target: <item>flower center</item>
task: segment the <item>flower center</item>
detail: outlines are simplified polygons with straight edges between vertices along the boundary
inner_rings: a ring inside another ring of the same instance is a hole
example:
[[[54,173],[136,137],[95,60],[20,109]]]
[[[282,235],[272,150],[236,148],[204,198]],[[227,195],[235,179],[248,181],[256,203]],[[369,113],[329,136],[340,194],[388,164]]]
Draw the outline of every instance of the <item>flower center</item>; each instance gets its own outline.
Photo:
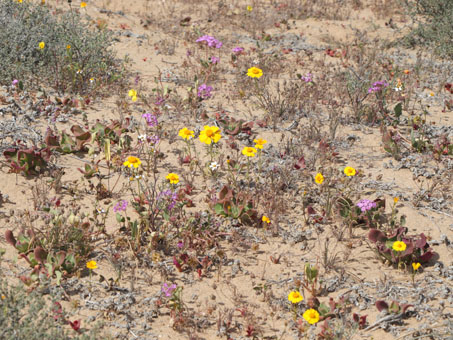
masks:
[[[211,137],[215,134],[214,133],[211,129],[207,129],[209,130],[206,130],[206,135],[207,137]]]

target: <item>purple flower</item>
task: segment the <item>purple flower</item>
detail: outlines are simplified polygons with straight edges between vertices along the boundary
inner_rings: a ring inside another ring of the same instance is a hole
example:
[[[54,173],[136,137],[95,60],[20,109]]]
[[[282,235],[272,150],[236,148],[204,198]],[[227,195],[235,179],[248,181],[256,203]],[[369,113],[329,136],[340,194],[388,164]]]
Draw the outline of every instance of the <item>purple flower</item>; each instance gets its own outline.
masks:
[[[368,90],[368,93],[372,93],[379,92],[389,85],[389,84],[384,81],[378,81],[374,83],[373,82],[372,88],[371,86]]]
[[[311,82],[313,81],[312,76],[311,72],[310,74],[309,72],[306,76],[302,76],[301,79],[302,80],[306,82]]]
[[[147,142],[155,145],[159,143],[160,139],[159,136],[155,135],[151,136],[147,136]]]
[[[128,202],[125,200],[121,200],[114,206],[113,211],[116,212],[125,211],[128,205]]]
[[[367,199],[362,199],[355,205],[360,208],[362,212],[365,212],[370,210],[377,207],[375,206],[377,206],[375,202]]]
[[[167,283],[164,283],[161,289],[162,291],[166,296],[166,297],[170,297],[171,296],[173,291],[177,288],[176,284],[173,284],[170,286],[169,287]]]
[[[180,240],[177,244],[177,247],[180,249],[182,249],[184,245],[185,244],[181,241]]]
[[[12,86],[14,86],[18,84],[20,82],[16,79],[15,78],[12,82]]]
[[[161,199],[167,198],[167,199],[169,203],[167,207],[167,208],[169,211],[173,209],[176,204],[177,200],[177,193],[176,191],[174,192],[170,190],[165,190],[158,194],[158,195],[156,199],[158,201],[163,200]]]
[[[157,117],[154,115],[150,113],[149,113],[142,114],[142,117],[145,118],[146,121],[148,126],[150,127],[154,127],[158,125]]]
[[[162,97],[158,96],[154,104],[157,106],[161,106],[165,101],[166,100]]]
[[[197,95],[199,98],[206,99],[210,98],[212,96],[211,92],[213,88],[210,86],[205,85],[207,84],[203,84],[198,87],[198,91]]]
[[[211,59],[210,59],[212,64],[217,64],[220,60],[220,58],[213,56],[212,55]]]
[[[240,53],[244,52],[244,48],[240,47],[236,47],[231,51],[237,55],[242,54]]]
[[[223,44],[212,36],[206,35],[204,35],[196,40],[196,42],[199,42],[204,43],[210,47],[221,48]]]

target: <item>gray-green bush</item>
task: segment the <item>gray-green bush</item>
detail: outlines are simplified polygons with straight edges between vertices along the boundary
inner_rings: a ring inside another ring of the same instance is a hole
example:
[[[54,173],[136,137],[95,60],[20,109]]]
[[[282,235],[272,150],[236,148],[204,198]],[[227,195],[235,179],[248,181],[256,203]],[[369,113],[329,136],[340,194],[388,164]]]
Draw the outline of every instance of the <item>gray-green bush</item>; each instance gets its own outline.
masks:
[[[28,87],[49,86],[61,93],[66,92],[85,94],[111,83],[120,77],[122,67],[111,50],[111,35],[109,30],[90,27],[88,17],[84,20],[77,9],[70,9],[57,15],[52,12],[49,7],[24,1],[20,3],[12,0],[0,0],[0,84],[11,84],[12,80],[17,79],[21,81]],[[41,49],[39,43],[44,41],[45,47]]]
[[[410,3],[406,0],[414,15],[421,16],[422,20],[418,22],[417,28],[410,33],[405,39],[406,43],[412,46],[419,45],[424,45],[433,46],[436,53],[443,57],[452,58],[453,56],[453,0],[416,0],[414,4]]]
[[[52,340],[56,339],[65,340],[94,340],[102,338],[96,328],[88,331],[82,331],[82,328],[78,333],[67,324],[64,313],[55,302],[47,303],[41,294],[36,290],[30,293],[26,292],[21,285],[10,286],[0,275],[0,339],[17,340]]]

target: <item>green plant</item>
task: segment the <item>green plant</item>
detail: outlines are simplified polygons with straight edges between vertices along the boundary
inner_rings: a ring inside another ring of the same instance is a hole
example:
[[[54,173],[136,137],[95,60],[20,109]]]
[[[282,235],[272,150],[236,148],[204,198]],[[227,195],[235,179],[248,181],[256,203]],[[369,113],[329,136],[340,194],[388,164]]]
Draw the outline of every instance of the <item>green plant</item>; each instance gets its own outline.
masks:
[[[52,296],[53,300],[52,304],[46,303],[46,301],[39,291],[35,290],[29,293],[24,290],[22,285],[10,285],[0,275],[0,291],[1,293],[0,306],[2,313],[0,313],[0,339],[21,340],[21,339],[34,340],[51,339],[74,340],[95,340],[101,338],[98,324],[91,330],[80,328],[80,321],[71,322],[59,303],[56,300],[58,296]]]
[[[121,63],[117,63],[114,55],[110,48],[111,44],[111,36],[109,30],[90,27],[87,21],[82,18],[77,10],[72,9],[57,16],[52,14],[51,7],[27,1],[22,2],[6,0],[0,0],[0,84],[10,84],[13,79],[20,79],[27,88],[49,86],[62,93],[67,91],[84,95],[89,94],[121,78]],[[45,44],[40,46],[41,41]]]
[[[433,46],[436,53],[443,57],[449,58],[453,57],[453,44],[450,42],[453,35],[453,22],[451,19],[453,16],[453,2],[450,0],[416,0],[414,4],[406,0],[406,4],[411,11],[414,18],[418,23],[417,27],[405,37],[405,43],[410,46],[423,45]]]
[[[45,222],[46,227],[39,229],[32,226],[24,226],[16,238],[11,230],[5,231],[5,240],[16,249],[20,257],[24,259],[33,269],[29,277],[25,276],[21,279],[30,286],[33,282],[38,282],[40,274],[44,274],[49,278],[55,277],[58,285],[62,278],[71,275],[79,269],[78,265],[85,262],[93,248],[91,241],[90,224],[87,222],[81,223],[81,218],[73,214],[68,216],[54,210],[50,210],[50,216],[49,221]]]
[[[226,184],[218,194],[218,198],[214,204],[214,209],[217,214],[224,217],[230,217],[234,219],[240,220],[244,224],[256,224],[258,221],[258,216],[257,212],[254,208],[253,203],[251,196],[243,192],[237,193],[230,188]]]
[[[418,236],[407,236],[407,227],[399,227],[388,234],[376,229],[371,229],[368,235],[369,240],[376,244],[376,252],[382,260],[396,266],[409,265],[412,263],[427,263],[435,254],[432,250],[427,242],[426,236],[422,233]],[[405,248],[400,251],[396,251],[394,248],[394,244],[396,241],[405,243]]]

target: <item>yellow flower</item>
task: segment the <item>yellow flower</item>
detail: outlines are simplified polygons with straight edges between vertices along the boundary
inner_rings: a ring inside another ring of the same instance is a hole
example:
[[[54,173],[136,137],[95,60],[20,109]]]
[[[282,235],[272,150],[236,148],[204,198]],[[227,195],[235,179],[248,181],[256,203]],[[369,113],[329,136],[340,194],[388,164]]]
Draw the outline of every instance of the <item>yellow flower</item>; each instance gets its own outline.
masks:
[[[355,176],[356,172],[357,171],[353,168],[348,166],[349,167],[345,167],[344,171],[345,175],[349,177],[354,176]]]
[[[247,11],[251,12],[253,9],[253,7],[249,5],[248,7],[247,5]]]
[[[194,131],[190,130],[186,128],[182,128],[184,129],[179,130],[179,134],[178,135],[182,138],[188,140],[194,137]]]
[[[87,3],[85,2],[81,2],[80,7],[81,8],[85,8],[87,5]]]
[[[288,296],[288,300],[294,304],[301,302],[303,300],[303,296],[297,291],[291,291]]]
[[[399,200],[399,198],[398,197],[394,197],[393,200],[395,205]]]
[[[46,48],[45,47],[45,42],[41,41],[39,44],[39,48],[42,49]]]
[[[251,147],[244,147],[242,151],[242,154],[248,157],[255,157],[255,154],[257,151],[255,148]]]
[[[18,3],[22,3],[24,1],[22,0],[17,0]]]
[[[247,75],[252,78],[259,78],[263,75],[263,71],[260,69],[256,67],[252,67],[248,69]]]
[[[66,47],[67,50],[70,50],[71,49],[71,45],[68,44]]]
[[[431,91],[429,94],[430,98],[431,97],[435,96],[434,92]]]
[[[308,323],[313,325],[314,324],[318,322],[320,317],[319,313],[314,309],[309,309],[304,312],[303,317]]]
[[[414,271],[414,272],[418,270],[421,265],[420,263],[412,263],[412,267]]]
[[[92,260],[93,261],[90,261],[86,263],[86,267],[91,270],[97,269],[98,268],[97,265],[96,261]]]
[[[216,143],[220,140],[221,136],[220,132],[218,127],[214,126],[204,126],[204,130],[201,131],[199,137],[200,141],[206,144]]]
[[[322,174],[321,173],[317,173],[315,177],[315,182],[318,184],[322,184],[324,180],[324,178]]]
[[[141,160],[138,158],[133,156],[129,156],[125,162],[124,161],[123,165],[130,168],[135,167],[133,168],[138,168],[141,163]]]
[[[263,145],[267,143],[267,140],[266,140],[259,138],[260,139],[255,139],[252,141],[256,144],[255,147],[257,149],[263,149]]]
[[[401,252],[405,250],[406,248],[406,244],[404,242],[400,241],[395,241],[392,246],[393,250],[398,251],[396,252]]]
[[[7,299],[6,298],[6,297],[3,293],[1,296],[2,301],[3,300]]]
[[[129,98],[130,96],[132,100],[134,103],[137,99],[137,94],[136,90],[132,89],[128,91]]]
[[[263,215],[262,217],[262,221],[268,223],[266,224],[270,224],[270,220],[267,216]]]
[[[177,184],[179,181],[179,176],[177,174],[173,173],[169,173],[166,177],[167,180],[172,184]]]

